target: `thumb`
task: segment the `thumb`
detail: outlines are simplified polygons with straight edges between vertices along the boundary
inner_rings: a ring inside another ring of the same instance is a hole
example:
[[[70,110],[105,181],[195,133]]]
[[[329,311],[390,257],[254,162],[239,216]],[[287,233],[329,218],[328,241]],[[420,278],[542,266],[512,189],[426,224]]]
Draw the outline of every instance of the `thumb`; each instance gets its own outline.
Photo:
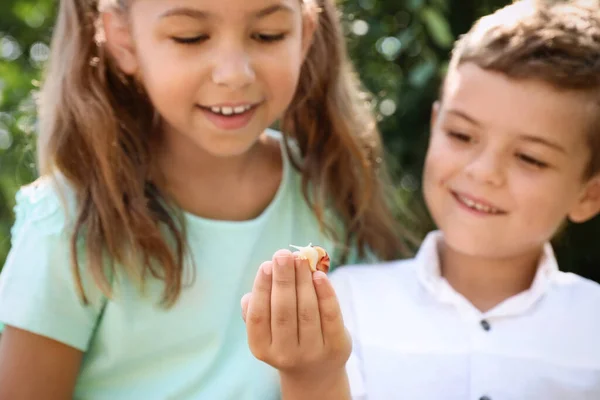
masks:
[[[251,296],[251,293],[247,293],[242,297],[241,301],[242,317],[244,321],[245,323],[249,304]]]

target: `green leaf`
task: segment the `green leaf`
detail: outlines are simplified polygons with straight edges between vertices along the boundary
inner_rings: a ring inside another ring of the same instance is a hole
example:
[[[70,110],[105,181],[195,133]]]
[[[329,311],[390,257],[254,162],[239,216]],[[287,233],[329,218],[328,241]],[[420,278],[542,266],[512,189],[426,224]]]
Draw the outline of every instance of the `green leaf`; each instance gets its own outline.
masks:
[[[411,71],[409,76],[409,80],[410,84],[416,87],[424,87],[434,75],[436,71],[437,66],[435,61],[431,60],[424,60],[424,61],[415,66]]]
[[[420,14],[422,19],[434,42],[441,48],[450,48],[454,41],[448,22],[438,10],[430,7],[425,7]]]

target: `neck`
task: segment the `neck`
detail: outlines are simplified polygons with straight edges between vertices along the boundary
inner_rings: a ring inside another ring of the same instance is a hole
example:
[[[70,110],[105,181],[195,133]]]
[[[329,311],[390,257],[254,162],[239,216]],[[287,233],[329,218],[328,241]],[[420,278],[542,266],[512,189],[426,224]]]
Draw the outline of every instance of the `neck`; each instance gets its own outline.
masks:
[[[238,176],[243,176],[249,165],[254,163],[256,157],[261,151],[263,141],[259,140],[247,151],[239,155],[223,156],[217,156],[206,151],[184,135],[179,134],[166,135],[160,144],[157,166],[163,181],[168,182],[169,186],[176,186],[180,184],[187,186],[207,180],[221,179],[225,177]]]
[[[503,301],[530,288],[536,273],[541,252],[540,248],[519,255],[503,258],[487,258],[460,253],[444,243],[442,243],[439,250],[442,275],[454,289],[465,297],[478,309],[483,312],[488,311]]]
[[[281,161],[279,147],[264,135],[249,149],[242,154],[230,156],[216,156],[207,152],[184,135],[167,135],[176,139],[169,140],[165,138],[159,147],[153,178],[163,193],[177,205],[189,213],[209,219],[226,220],[244,220],[251,219],[259,215],[269,203],[277,189],[281,178]]]

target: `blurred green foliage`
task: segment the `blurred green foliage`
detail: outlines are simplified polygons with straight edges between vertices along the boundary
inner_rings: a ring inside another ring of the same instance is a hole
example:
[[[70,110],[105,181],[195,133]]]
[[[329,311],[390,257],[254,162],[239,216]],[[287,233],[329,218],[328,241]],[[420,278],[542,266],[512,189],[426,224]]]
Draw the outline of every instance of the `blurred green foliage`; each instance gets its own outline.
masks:
[[[4,0],[0,6],[0,265],[2,265],[10,244],[10,230],[14,217],[12,211],[15,193],[20,185],[32,181],[35,177],[35,156],[34,152],[36,119],[33,97],[38,81],[41,67],[48,54],[48,46],[56,5],[53,1],[45,0],[28,1]]]
[[[350,52],[360,75],[368,90],[373,93],[382,131],[400,195],[414,207],[423,209],[420,193],[421,170],[428,134],[431,105],[436,98],[438,87],[447,66],[449,51],[454,40],[468,29],[478,17],[508,3],[508,0],[338,0],[343,10]],[[57,2],[50,0],[3,0],[0,6],[0,267],[4,262],[9,246],[15,192],[19,186],[36,178],[34,152],[36,119],[33,98],[44,62],[48,55],[48,45]],[[600,253],[595,243],[600,225],[597,220],[575,227],[569,227],[555,244],[563,269],[573,270],[600,282],[600,275],[595,266],[600,259]]]

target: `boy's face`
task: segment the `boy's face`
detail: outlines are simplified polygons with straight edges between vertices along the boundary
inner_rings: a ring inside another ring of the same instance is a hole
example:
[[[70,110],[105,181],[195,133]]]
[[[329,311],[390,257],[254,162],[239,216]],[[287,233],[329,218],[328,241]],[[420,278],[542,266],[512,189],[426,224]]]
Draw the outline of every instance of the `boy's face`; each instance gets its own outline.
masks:
[[[424,171],[424,194],[429,209],[438,227],[444,232],[446,244],[457,251],[480,257],[512,257],[534,250],[552,237],[567,216],[578,222],[592,217],[600,207],[600,191],[597,178],[585,179],[585,171],[590,155],[587,139],[590,115],[595,110],[581,93],[559,91],[544,83],[532,80],[514,80],[502,74],[484,70],[471,63],[465,63],[449,74],[442,102],[434,107],[430,142]]]

